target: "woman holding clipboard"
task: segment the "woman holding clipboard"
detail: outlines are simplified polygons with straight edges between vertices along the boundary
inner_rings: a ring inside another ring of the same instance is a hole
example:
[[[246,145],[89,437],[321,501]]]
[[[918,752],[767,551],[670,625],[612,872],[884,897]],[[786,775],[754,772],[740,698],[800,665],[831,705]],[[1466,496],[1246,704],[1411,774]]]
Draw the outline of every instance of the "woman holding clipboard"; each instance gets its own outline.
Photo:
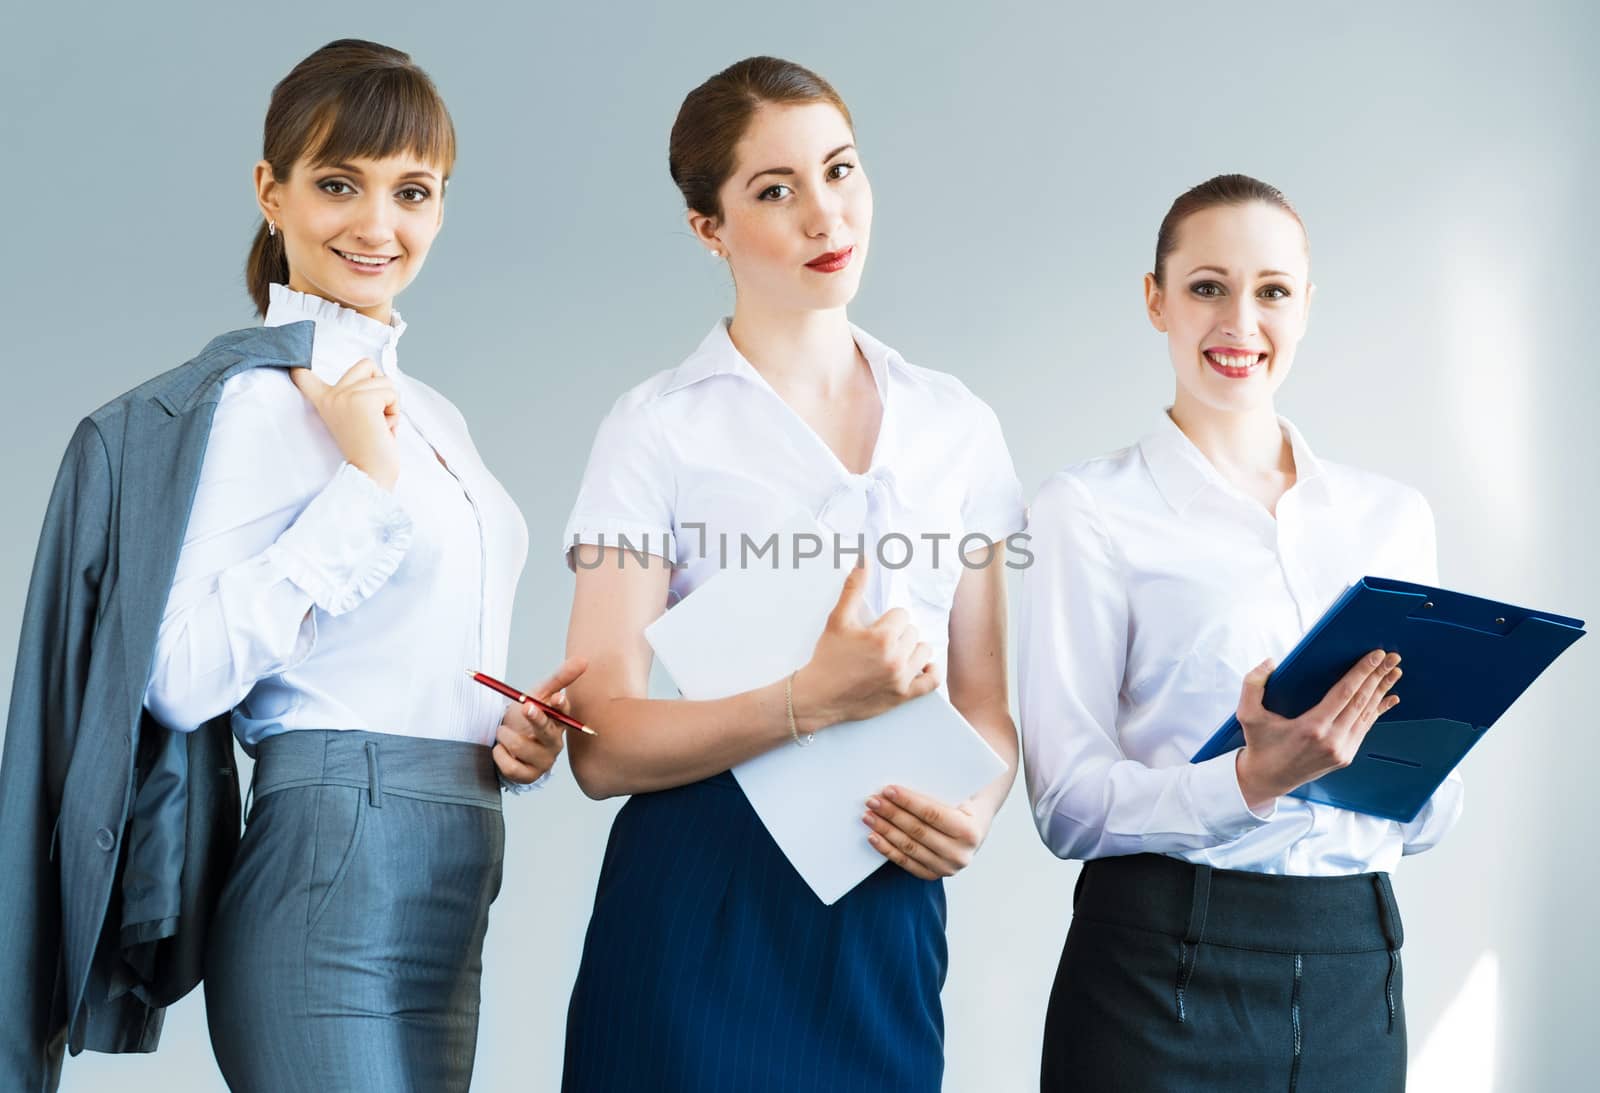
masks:
[[[1398,702],[1399,658],[1374,649],[1305,716],[1286,720],[1261,707],[1272,656],[1287,652],[1347,583],[1369,572],[1437,584],[1432,513],[1419,493],[1381,476],[1321,460],[1273,406],[1306,327],[1311,294],[1307,235],[1297,214],[1277,189],[1242,175],[1223,175],[1178,197],[1162,224],[1144,296],[1150,321],[1165,337],[1177,384],[1173,403],[1138,444],[1059,472],[1045,484],[1030,510],[1034,565],[1025,578],[1019,657],[1021,716],[1029,795],[1042,839],[1058,856],[1085,860],[1045,1024],[1042,1090],[1404,1089],[1406,1045],[1400,966],[1401,924],[1388,876],[1401,856],[1434,846],[1460,814],[1460,781],[1453,773],[1411,823],[1400,824],[1283,795],[1351,761],[1370,725]],[[1189,759],[1235,707],[1246,734],[1245,747],[1198,765]]]
[[[849,113],[831,85],[793,63],[758,56],[735,64],[688,95],[673,127],[668,161],[695,237],[713,260],[727,261],[737,293],[732,321],[719,320],[688,360],[625,393],[601,425],[565,537],[577,582],[567,648],[590,666],[570,692],[575,711],[599,733],[571,743],[572,770],[590,797],[632,794],[613,826],[569,1012],[563,1089],[570,1091],[937,1090],[943,1070],[941,990],[946,967],[944,878],[969,863],[1010,785],[1017,751],[1006,688],[1004,562],[998,549],[954,557],[962,536],[979,533],[996,543],[1023,527],[1021,493],[994,414],[955,378],[911,365],[846,319],[867,257],[873,202]],[[880,712],[947,683],[950,700],[1007,763],[1007,771],[968,802],[938,802],[899,786],[863,802],[863,836],[884,855],[885,865],[832,905],[822,905],[775,845],[729,769],[770,749],[803,747],[811,733]],[[646,698],[652,654],[642,632],[670,603],[716,575],[723,537],[765,539],[801,509],[852,544],[864,539],[869,565],[853,571],[811,660],[787,680],[714,702]],[[871,555],[889,533],[908,535],[922,553],[903,569],[890,570]],[[933,556],[923,533],[946,536]]]

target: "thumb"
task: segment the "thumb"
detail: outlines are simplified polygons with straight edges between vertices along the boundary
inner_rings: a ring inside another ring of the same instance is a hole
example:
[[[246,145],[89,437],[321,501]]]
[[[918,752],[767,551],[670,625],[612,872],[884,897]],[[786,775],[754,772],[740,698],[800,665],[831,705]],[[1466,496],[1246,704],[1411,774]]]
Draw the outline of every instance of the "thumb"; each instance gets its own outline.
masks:
[[[915,698],[930,693],[938,688],[941,683],[941,676],[936,666],[930,663],[912,681],[908,690],[908,698]]]
[[[302,367],[296,367],[289,370],[290,377],[303,396],[316,405],[327,392],[330,387],[314,374],[310,368]]]
[[[1250,670],[1243,679],[1238,713],[1243,716],[1261,713],[1264,708],[1262,704],[1266,682],[1275,667],[1273,660],[1268,658]]]
[[[369,358],[361,358],[344,373],[338,382],[339,387],[349,386],[362,380],[374,378],[382,374],[375,362]]]
[[[830,624],[839,625],[853,624],[859,619],[864,597],[866,570],[864,566],[855,566],[846,577],[836,605],[830,616]]]

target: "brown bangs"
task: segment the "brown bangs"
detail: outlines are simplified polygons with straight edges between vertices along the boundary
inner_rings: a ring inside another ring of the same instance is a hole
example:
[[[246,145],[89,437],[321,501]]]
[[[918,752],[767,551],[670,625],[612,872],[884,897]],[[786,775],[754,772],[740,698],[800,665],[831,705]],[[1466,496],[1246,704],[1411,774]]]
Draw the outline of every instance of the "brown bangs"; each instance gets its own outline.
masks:
[[[325,166],[360,157],[378,159],[407,154],[439,169],[442,178],[450,175],[457,151],[453,121],[430,79],[417,69],[397,67],[366,73],[332,90],[332,94],[314,106],[307,122],[304,156],[314,165]]]

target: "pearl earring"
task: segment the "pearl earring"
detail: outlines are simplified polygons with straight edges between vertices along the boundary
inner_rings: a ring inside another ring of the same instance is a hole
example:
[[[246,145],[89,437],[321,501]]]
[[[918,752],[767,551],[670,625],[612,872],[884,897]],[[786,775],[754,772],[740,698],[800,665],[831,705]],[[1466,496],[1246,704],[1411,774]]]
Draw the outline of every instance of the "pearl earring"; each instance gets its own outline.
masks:
[[[712,250],[709,255],[715,259],[719,259],[723,257],[722,251],[718,250]]]
[[[276,235],[276,226],[275,221],[269,220],[269,237]]]

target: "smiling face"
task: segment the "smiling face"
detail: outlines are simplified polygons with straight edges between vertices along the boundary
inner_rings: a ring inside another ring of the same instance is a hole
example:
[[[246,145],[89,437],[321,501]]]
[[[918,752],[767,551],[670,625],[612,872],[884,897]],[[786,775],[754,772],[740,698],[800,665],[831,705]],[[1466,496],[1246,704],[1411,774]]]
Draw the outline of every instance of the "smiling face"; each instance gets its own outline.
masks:
[[[1209,207],[1185,217],[1177,231],[1177,245],[1165,259],[1162,284],[1146,274],[1145,291],[1148,315],[1155,328],[1167,334],[1169,354],[1177,377],[1177,405],[1231,413],[1271,407],[1273,394],[1288,375],[1307,323],[1311,292],[1305,231],[1287,211],[1259,201]]]
[[[296,162],[286,180],[275,179],[266,160],[256,166],[257,193],[263,216],[277,224],[290,271],[288,287],[342,304],[380,321],[389,322],[392,302],[420,270],[442,222],[442,179],[439,167],[405,154],[381,158],[352,157],[337,164],[315,164],[304,158]]]
[[[868,247],[873,209],[871,188],[857,158],[852,130],[838,109],[825,101],[782,105],[767,103],[758,107],[735,151],[734,169],[720,189],[721,218],[690,210],[689,224],[703,244],[728,259],[741,303],[767,310],[818,310],[845,307],[858,289]]]

